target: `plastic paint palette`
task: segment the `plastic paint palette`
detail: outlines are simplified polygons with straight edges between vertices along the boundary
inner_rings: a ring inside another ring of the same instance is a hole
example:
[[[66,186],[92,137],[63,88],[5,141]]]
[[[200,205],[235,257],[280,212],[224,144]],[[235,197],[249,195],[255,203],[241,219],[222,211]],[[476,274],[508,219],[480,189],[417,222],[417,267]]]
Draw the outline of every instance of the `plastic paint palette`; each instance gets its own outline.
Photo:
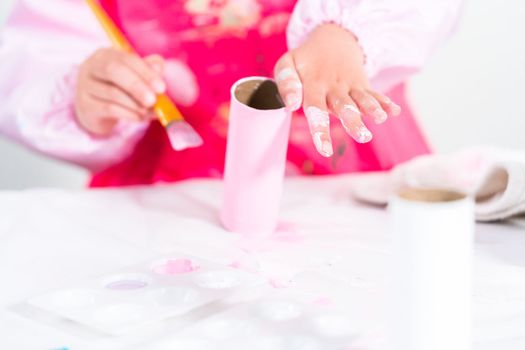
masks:
[[[210,317],[186,329],[180,333],[148,347],[154,350],[190,349],[203,350],[225,349],[234,350],[248,349],[259,350],[306,350],[329,349],[347,349],[353,343],[358,333],[355,327],[356,322],[347,315],[335,309],[303,303],[289,299],[273,298],[266,298],[238,306]]]
[[[53,291],[47,294],[30,299],[28,303],[41,309],[109,334],[121,334],[150,323],[184,315],[207,304],[228,298],[240,289],[250,287],[262,281],[257,276],[198,258],[178,254],[155,261],[130,267],[110,275],[105,276],[65,289]]]

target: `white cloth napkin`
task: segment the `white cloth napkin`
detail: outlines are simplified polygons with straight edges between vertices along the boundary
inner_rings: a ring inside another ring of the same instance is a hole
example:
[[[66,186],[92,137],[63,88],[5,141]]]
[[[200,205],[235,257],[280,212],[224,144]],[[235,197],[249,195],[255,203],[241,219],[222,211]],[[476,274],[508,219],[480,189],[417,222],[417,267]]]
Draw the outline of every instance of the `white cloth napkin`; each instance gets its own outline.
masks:
[[[525,150],[514,150],[485,147],[476,147],[446,155],[441,154],[421,156],[398,166],[388,173],[380,173],[365,175],[357,179],[353,193],[356,199],[370,203],[379,204],[386,204],[390,196],[398,190],[405,187],[446,189],[459,191],[473,196],[476,200],[476,220],[481,221],[496,221],[519,216],[525,214]]]

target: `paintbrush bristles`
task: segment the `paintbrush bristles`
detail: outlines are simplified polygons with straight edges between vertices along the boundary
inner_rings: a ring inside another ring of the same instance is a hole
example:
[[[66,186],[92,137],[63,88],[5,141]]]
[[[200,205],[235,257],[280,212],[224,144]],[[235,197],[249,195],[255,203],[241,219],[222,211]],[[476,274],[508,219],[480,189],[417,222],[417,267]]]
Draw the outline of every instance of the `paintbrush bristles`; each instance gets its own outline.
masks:
[[[165,129],[171,145],[175,151],[180,151],[189,148],[199,147],[203,144],[203,140],[199,135],[189,124],[184,121],[174,121],[165,126]]]

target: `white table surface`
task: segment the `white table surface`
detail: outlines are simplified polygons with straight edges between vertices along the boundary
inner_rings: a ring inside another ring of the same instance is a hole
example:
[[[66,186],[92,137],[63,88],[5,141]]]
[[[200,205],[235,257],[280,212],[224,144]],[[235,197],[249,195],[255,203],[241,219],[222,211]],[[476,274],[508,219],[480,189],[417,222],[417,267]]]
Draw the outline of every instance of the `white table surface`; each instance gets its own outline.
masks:
[[[87,339],[20,315],[9,310],[11,306],[48,290],[67,286],[85,279],[104,275],[120,268],[176,251],[195,255],[227,264],[235,260],[259,269],[267,279],[281,282],[287,287],[272,291],[288,293],[305,288],[314,297],[325,298],[345,294],[345,300],[365,322],[372,324],[379,313],[375,298],[386,274],[388,223],[388,215],[385,210],[353,203],[350,197],[352,176],[287,179],[283,201],[282,220],[291,230],[256,246],[236,235],[222,230],[217,219],[222,187],[219,181],[198,180],[156,187],[111,190],[69,191],[53,189],[31,190],[19,192],[0,192],[0,349],[32,349],[126,349],[138,339],[124,337],[99,340]],[[474,330],[476,350],[525,350],[525,227],[521,221],[498,224],[477,224],[475,248],[474,299],[475,311]]]

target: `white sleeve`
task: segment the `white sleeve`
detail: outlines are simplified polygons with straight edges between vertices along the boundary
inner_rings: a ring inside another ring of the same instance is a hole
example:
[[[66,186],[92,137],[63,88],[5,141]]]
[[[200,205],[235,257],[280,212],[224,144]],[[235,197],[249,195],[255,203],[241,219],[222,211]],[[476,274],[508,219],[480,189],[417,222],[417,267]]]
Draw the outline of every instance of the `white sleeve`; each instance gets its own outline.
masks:
[[[18,0],[15,5],[0,38],[0,133],[37,151],[64,160],[84,166],[92,170],[100,169],[118,161],[131,152],[136,142],[143,134],[147,124],[124,123],[117,126],[113,134],[107,137],[95,137],[78,125],[74,109],[77,68],[96,48],[110,45],[95,18],[81,0]]]

